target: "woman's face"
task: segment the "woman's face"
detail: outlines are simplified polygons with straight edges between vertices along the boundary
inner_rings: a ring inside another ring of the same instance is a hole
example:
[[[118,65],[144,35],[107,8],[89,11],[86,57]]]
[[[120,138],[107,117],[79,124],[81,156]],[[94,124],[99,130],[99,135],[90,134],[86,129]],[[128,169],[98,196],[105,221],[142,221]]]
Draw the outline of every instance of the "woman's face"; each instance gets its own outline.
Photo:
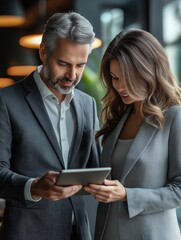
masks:
[[[112,84],[113,86],[120,96],[124,104],[128,105],[133,103],[136,101],[130,97],[124,84],[122,80],[121,68],[120,67],[118,60],[113,59],[113,60],[110,61],[110,74],[112,77]]]

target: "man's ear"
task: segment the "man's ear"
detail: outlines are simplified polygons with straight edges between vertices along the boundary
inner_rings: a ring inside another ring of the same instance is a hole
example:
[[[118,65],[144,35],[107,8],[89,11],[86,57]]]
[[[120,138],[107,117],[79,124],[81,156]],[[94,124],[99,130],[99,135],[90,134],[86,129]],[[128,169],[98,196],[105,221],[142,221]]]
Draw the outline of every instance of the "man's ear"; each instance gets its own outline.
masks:
[[[46,60],[46,58],[47,56],[45,47],[43,43],[40,44],[39,52],[39,56],[42,62],[45,62]]]

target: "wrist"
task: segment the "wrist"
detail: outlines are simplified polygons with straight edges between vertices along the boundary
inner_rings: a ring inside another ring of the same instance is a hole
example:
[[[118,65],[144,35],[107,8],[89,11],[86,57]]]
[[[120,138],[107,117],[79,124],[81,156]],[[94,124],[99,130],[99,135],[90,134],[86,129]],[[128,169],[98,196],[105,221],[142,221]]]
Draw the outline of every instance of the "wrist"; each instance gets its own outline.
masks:
[[[35,186],[37,186],[38,178],[35,178],[32,183],[31,186],[30,190],[32,198],[36,201],[36,200],[40,200],[41,198],[41,197],[38,193],[37,187]]]
[[[123,193],[121,199],[121,201],[127,201],[127,195],[126,190],[123,186]]]

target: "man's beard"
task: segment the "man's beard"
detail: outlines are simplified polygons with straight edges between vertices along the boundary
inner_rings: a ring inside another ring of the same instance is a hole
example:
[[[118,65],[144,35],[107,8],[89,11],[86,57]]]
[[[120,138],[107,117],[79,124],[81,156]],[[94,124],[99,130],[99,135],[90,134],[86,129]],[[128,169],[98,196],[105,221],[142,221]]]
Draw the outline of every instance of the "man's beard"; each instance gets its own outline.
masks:
[[[49,86],[58,91],[62,94],[67,94],[71,93],[71,92],[79,82],[79,81],[81,81],[76,78],[74,80],[70,80],[70,79],[66,77],[62,77],[60,76],[56,78],[52,78],[51,75],[52,75],[51,73],[51,69],[50,69],[48,64],[46,64],[43,68],[43,73],[45,81],[47,82]],[[72,84],[69,88],[69,86],[60,87],[58,83],[62,81],[67,82],[73,82],[73,86]]]
[[[58,91],[62,94],[68,94],[73,90],[76,85],[77,85],[78,81],[77,79],[74,80],[74,84],[71,86],[70,87],[68,86],[60,87],[58,83],[62,81],[66,81],[71,82],[69,81],[73,82],[72,81],[65,77],[58,77],[55,79],[49,79],[51,78],[46,79],[47,83],[54,89]]]

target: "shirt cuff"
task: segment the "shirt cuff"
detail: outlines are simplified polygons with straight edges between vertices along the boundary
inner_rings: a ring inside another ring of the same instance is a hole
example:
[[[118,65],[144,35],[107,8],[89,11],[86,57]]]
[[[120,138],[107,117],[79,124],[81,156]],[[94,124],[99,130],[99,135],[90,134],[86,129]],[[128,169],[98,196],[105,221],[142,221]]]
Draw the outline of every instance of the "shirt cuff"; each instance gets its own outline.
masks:
[[[40,201],[42,199],[40,198],[33,198],[31,194],[31,189],[30,191],[31,187],[32,182],[36,179],[34,178],[30,178],[26,183],[24,188],[24,192],[25,200],[36,202]]]

